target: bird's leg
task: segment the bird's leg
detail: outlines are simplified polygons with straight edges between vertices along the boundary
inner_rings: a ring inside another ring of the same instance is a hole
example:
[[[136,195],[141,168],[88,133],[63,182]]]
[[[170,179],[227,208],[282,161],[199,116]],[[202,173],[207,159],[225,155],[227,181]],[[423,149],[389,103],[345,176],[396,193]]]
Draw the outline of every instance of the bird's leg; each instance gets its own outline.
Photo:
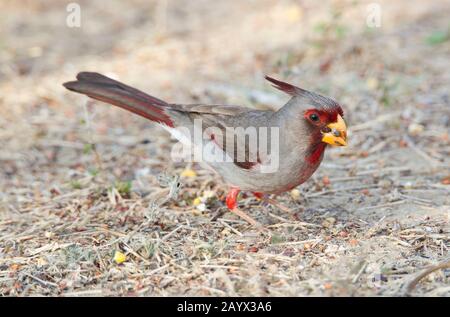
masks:
[[[257,192],[253,192],[253,195],[258,199],[263,201],[276,207],[282,211],[287,213],[291,214],[294,212],[289,208],[284,205],[285,204],[280,203],[274,199],[267,197],[269,196],[262,193]]]
[[[241,210],[237,208],[237,197],[240,191],[238,188],[233,187],[229,192],[226,198],[226,204],[229,210],[245,220],[252,225],[256,227],[261,227],[261,224],[258,222]]]

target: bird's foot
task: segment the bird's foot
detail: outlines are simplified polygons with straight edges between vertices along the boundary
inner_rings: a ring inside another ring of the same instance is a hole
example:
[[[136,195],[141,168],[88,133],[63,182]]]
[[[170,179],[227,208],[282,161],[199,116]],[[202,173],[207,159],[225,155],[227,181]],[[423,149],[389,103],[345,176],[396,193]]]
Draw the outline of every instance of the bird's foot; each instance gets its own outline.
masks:
[[[287,213],[290,214],[294,214],[294,211],[292,210],[288,207],[281,203],[280,203],[274,199],[271,198],[264,194],[255,192],[256,193],[253,193],[255,197],[264,202],[272,205],[276,207],[282,211]]]
[[[262,224],[254,219],[243,211],[237,208],[233,208],[235,209],[230,209],[231,212],[237,215],[246,221],[251,225],[255,227],[259,230],[263,230],[265,229]]]
[[[264,201],[276,207],[282,211],[287,213],[290,214],[294,214],[294,211],[288,207],[272,198],[265,198]]]
[[[251,225],[257,228],[261,231],[262,230],[266,230],[261,223],[260,223],[248,215],[243,211],[238,208],[237,207],[237,198],[240,191],[238,188],[231,188],[226,198],[226,204],[229,210],[240,217],[246,221]]]

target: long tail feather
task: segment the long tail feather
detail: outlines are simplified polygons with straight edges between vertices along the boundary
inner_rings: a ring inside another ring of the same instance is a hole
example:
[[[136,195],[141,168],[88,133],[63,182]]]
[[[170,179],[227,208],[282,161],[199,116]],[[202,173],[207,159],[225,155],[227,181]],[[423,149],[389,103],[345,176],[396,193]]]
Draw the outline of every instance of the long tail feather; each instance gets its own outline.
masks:
[[[72,91],[86,95],[94,99],[98,100],[120,107],[153,121],[173,127],[173,122],[167,114],[165,110],[169,107],[169,104],[159,99],[112,79],[98,73],[90,72],[82,72],[77,75],[77,81],[65,82],[63,86]]]

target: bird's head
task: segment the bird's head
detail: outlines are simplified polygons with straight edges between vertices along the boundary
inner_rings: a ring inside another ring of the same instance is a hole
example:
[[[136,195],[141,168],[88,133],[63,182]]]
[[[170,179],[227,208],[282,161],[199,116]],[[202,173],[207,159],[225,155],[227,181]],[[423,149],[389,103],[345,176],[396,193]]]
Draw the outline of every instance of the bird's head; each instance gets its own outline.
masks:
[[[346,124],[343,118],[344,115],[341,106],[332,99],[320,95],[278,80],[266,76],[266,79],[274,84],[274,87],[292,96],[299,101],[294,103],[302,105],[295,107],[296,111],[300,111],[303,120],[305,120],[307,125],[314,135],[320,137],[322,142],[335,146],[347,146],[347,129]]]
[[[320,131],[321,135],[321,141],[328,144],[335,146],[347,146],[347,129],[346,124],[343,118],[343,111],[339,106],[335,109],[329,109],[315,108],[309,109],[304,112],[304,119],[313,127]]]

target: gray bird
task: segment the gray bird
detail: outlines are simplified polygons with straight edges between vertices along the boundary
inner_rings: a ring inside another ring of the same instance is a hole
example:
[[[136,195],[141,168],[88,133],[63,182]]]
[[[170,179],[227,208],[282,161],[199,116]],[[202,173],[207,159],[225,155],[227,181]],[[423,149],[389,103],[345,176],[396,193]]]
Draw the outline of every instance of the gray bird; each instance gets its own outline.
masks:
[[[229,209],[253,225],[259,226],[259,223],[237,207],[237,197],[240,191],[250,191],[257,197],[272,203],[284,210],[287,210],[273,199],[266,198],[266,194],[277,194],[290,190],[303,183],[315,172],[322,160],[326,145],[346,146],[347,130],[341,106],[334,100],[267,76],[265,78],[272,83],[274,87],[290,95],[291,99],[278,111],[264,110],[255,110],[238,106],[191,104],[171,104],[100,74],[91,72],[82,72],[77,75],[77,80],[62,84],[69,90],[84,94],[90,97],[125,109],[157,123],[167,130],[184,145],[190,144],[198,159],[209,166],[219,174],[230,187],[225,203]]]

